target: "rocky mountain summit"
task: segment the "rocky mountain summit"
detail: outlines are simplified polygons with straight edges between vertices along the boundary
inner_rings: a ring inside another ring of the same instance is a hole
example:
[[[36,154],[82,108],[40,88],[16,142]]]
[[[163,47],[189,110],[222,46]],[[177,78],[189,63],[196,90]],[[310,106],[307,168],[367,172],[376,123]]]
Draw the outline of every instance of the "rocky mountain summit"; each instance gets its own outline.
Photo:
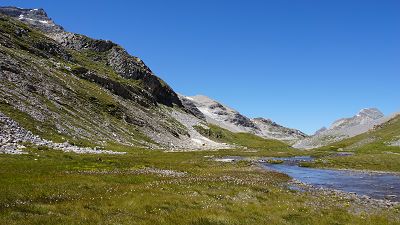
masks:
[[[53,20],[47,16],[47,13],[42,9],[26,9],[15,7],[0,7],[0,13],[3,14],[16,18],[30,25],[35,28],[42,30],[46,32],[60,32],[64,31],[63,27],[59,26],[60,25],[55,24]]]
[[[375,126],[383,123],[394,117],[392,116],[386,116],[380,111],[376,108],[367,108],[361,110],[355,115],[352,117],[339,119],[333,122],[329,128],[323,128],[317,131],[314,135],[299,141],[294,144],[293,147],[305,149],[315,148],[323,146],[348,138],[353,137],[362,133],[366,132],[371,129]]]
[[[350,118],[343,118],[338,120],[333,123],[329,129],[332,130],[337,130],[349,128],[355,126],[366,124],[368,124],[374,121],[383,117],[385,115],[376,108],[367,108],[361,110],[354,116]]]
[[[207,122],[221,127],[233,132],[245,132],[255,134],[255,135],[269,139],[274,139],[284,141],[288,143],[292,143],[307,137],[307,135],[298,130],[287,128],[276,123],[269,119],[259,118],[251,119],[241,114],[237,111],[214,100],[202,95],[198,95],[196,96],[180,96],[181,100],[185,106],[190,106],[196,115],[200,118],[204,118]]]

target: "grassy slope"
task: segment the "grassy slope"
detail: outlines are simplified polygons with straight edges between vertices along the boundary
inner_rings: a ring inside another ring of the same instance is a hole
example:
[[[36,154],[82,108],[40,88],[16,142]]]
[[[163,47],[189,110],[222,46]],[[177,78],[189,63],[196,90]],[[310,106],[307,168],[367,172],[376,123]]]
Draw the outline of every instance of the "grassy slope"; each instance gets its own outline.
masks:
[[[152,224],[364,224],[397,224],[393,219],[397,209],[356,214],[347,212],[354,207],[353,203],[334,197],[326,197],[322,198],[305,193],[289,191],[281,185],[288,180],[287,176],[273,172],[267,172],[259,169],[247,162],[229,163],[214,162],[205,156],[217,153],[213,152],[193,152],[169,153],[114,146],[114,150],[128,151],[128,155],[112,156],[78,155],[49,150],[43,151],[31,149],[30,154],[20,156],[0,155],[0,224]],[[153,174],[143,175],[129,173],[143,167],[149,167],[187,172],[187,176],[178,178],[157,176]],[[95,173],[100,171],[109,171],[105,174]],[[229,152],[219,152],[220,156]]]
[[[395,171],[400,172],[400,147],[388,146],[389,143],[400,138],[400,116],[398,116],[370,131],[348,139],[317,149],[320,151],[351,151],[356,154],[352,156],[342,157],[325,157],[310,166],[327,167],[349,168],[356,169],[363,169],[387,171]]]
[[[201,134],[215,141],[227,143],[235,145],[247,147],[247,148],[268,151],[279,151],[294,150],[283,142],[271,139],[267,139],[248,133],[235,133],[215,125],[207,124],[210,129],[206,129],[200,126],[195,127]]]

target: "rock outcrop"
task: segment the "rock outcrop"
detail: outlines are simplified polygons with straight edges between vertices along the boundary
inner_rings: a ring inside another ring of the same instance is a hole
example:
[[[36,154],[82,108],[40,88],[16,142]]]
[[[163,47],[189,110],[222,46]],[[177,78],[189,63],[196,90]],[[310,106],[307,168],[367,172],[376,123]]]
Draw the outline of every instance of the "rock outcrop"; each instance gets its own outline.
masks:
[[[301,140],[309,136],[297,129],[293,129],[285,127],[276,123],[269,119],[259,118],[254,118],[256,119],[252,119],[253,123],[257,126],[259,127],[260,133],[259,135],[266,138],[279,140],[284,141],[288,143],[293,143],[299,140]]]

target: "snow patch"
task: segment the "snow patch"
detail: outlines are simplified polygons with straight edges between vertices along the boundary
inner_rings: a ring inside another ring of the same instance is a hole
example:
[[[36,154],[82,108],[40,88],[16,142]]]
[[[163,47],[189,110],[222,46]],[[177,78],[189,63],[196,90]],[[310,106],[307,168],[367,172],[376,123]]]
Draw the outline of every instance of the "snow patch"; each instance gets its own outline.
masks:
[[[185,98],[190,100],[193,101],[194,99],[190,97],[186,96],[185,97]]]

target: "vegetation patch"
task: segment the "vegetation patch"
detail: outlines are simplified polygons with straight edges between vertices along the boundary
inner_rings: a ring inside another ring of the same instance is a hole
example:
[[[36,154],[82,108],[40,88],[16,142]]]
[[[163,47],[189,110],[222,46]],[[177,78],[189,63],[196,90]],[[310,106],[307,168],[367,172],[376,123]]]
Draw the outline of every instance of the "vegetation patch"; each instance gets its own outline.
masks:
[[[394,209],[368,209],[339,198],[326,196],[322,198],[307,193],[287,190],[284,185],[290,178],[285,175],[274,172],[269,172],[255,167],[250,163],[240,163],[228,164],[208,160],[207,156],[211,154],[228,155],[233,153],[226,150],[219,152],[212,151],[168,153],[120,146],[116,146],[111,150],[118,151],[123,150],[129,153],[125,155],[80,155],[55,151],[28,149],[29,154],[20,156],[0,155],[0,224],[97,224],[101,223],[112,224],[323,224],[332,224],[332,220],[339,224],[398,224],[399,220]],[[352,213],[351,207],[358,207],[357,213]],[[242,154],[251,154],[242,149]],[[272,156],[266,153],[265,157]]]
[[[291,150],[292,148],[286,144],[277,140],[267,139],[248,133],[235,133],[217,126],[208,123],[209,130],[201,126],[195,126],[194,128],[201,134],[215,141],[227,143],[234,145],[242,146],[253,149],[274,150],[278,151],[282,151]]]

